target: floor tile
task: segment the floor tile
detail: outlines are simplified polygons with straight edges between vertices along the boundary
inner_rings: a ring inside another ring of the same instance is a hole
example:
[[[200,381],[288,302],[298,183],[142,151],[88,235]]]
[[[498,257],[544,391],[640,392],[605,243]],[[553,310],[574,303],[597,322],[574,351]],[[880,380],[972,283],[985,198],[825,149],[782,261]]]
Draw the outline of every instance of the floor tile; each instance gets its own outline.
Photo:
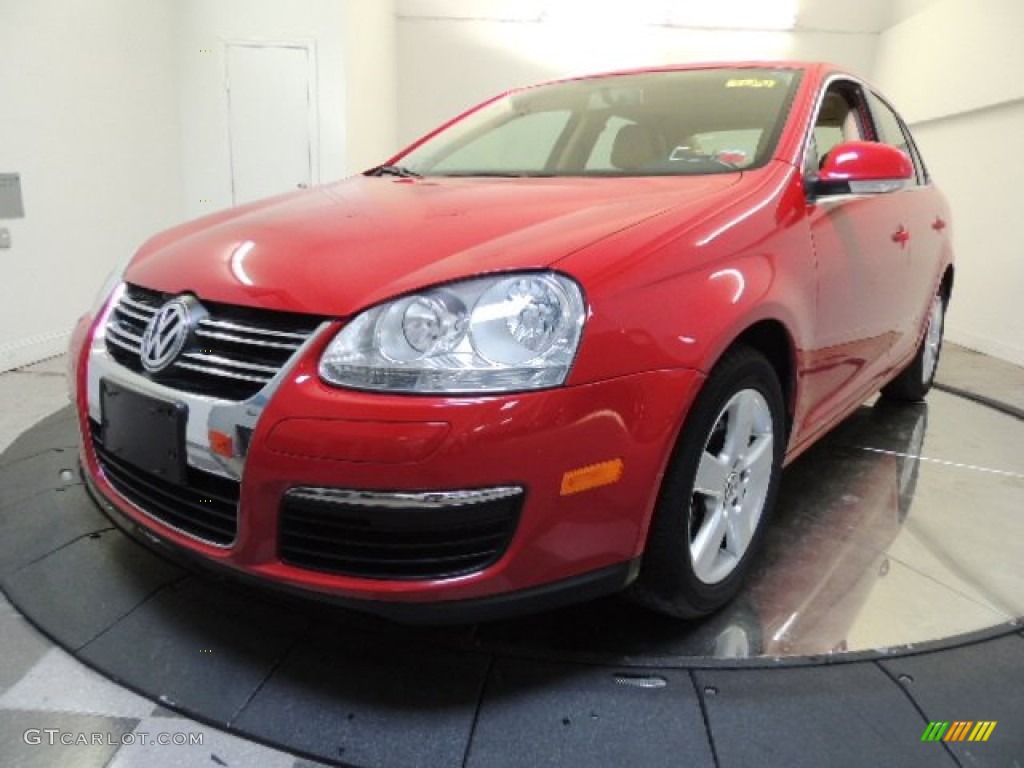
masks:
[[[0,709],[30,709],[49,713],[62,712],[119,717],[143,718],[149,715],[155,706],[153,702],[112,683],[106,678],[85,666],[59,648],[52,648],[15,684],[0,697]]]
[[[408,645],[401,640],[351,633],[300,644],[270,677],[233,724],[244,732],[258,734],[308,755],[363,766],[386,766],[390,768],[461,768],[486,673],[487,657],[482,654],[464,654],[444,649]]]
[[[648,669],[639,674],[620,675],[611,669],[570,664],[556,664],[498,659],[490,674],[466,762],[470,768],[560,766],[621,766],[709,768],[714,764],[697,697],[688,671]]]
[[[42,418],[55,411],[68,403],[67,388],[63,378],[52,376],[35,376],[13,372],[0,375],[0,403],[4,404],[0,412],[0,451],[7,447],[17,436],[35,424]]]
[[[930,721],[996,721],[996,726],[987,742],[947,743],[964,768],[1019,768],[1024,762],[1024,640],[1016,634],[981,644],[941,652],[917,655],[879,662],[896,679],[901,680],[905,689]],[[921,745],[934,748],[935,744]]]
[[[971,497],[978,501],[978,493],[963,494],[953,487],[942,494],[937,490],[927,489],[917,497],[914,509],[887,551],[893,559],[980,603],[1008,616],[1024,618],[1024,570],[1021,559],[1021,543],[1024,539],[1024,480],[1019,489],[1008,487],[999,492],[993,487],[1004,483],[997,480],[984,492],[987,502],[976,508]]]
[[[993,470],[985,474],[991,479],[999,475],[1024,478],[1024,424],[1011,416],[959,397],[938,390],[928,396],[927,427],[918,453],[927,459],[926,463],[947,470],[953,478],[962,479],[962,472],[971,468]],[[937,422],[951,425],[955,428],[931,428]]]
[[[237,591],[206,580],[192,577],[168,586],[83,648],[80,655],[98,668],[143,690],[159,692],[159,701],[185,711],[201,711],[210,720],[226,724],[256,692],[272,669],[303,631],[304,621],[249,593],[237,598]]]
[[[257,744],[210,727],[189,721],[163,718],[149,718],[141,721],[134,730],[135,738],[134,743],[121,747],[108,768],[193,768],[200,766],[235,768],[293,768],[296,758],[292,755]],[[201,744],[192,742],[201,738]]]
[[[66,404],[43,417],[27,431],[13,438],[12,442],[0,450],[0,469],[7,468],[46,453],[54,451],[69,451],[73,457],[77,456],[79,443],[77,428],[77,417],[72,406]]]
[[[67,356],[63,354],[16,369],[18,373],[39,375],[54,376],[62,378],[66,378],[67,370]]]
[[[939,382],[989,396],[1024,410],[1024,368],[1009,363],[954,344],[944,344],[937,376]]]
[[[15,603],[37,605],[32,619],[63,646],[76,649],[94,639],[153,595],[160,587],[184,577],[187,572],[154,554],[116,530],[107,530],[82,537],[10,575],[3,583],[4,588]]]
[[[720,768],[747,768],[760,765],[773,768],[862,768],[879,765],[888,768],[952,768],[956,765],[941,749],[922,752],[920,738],[926,723],[902,690],[880,669],[870,663],[788,669],[699,671],[695,675],[703,697]]]
[[[133,730],[138,721],[133,719],[76,715],[50,712],[12,711],[0,711],[0,754],[4,768],[105,768],[120,747],[122,738]],[[43,729],[56,730],[53,734],[44,733]]]
[[[111,528],[112,524],[96,507],[79,484],[66,490],[57,489],[33,495],[14,504],[0,507],[0,578],[5,578],[33,562],[84,536]]]
[[[52,647],[48,640],[42,635],[23,617],[12,609],[0,613],[0,698],[32,668],[47,652]],[[0,601],[9,606],[8,602],[0,595]]]
[[[873,561],[875,572],[873,578],[867,570],[866,583],[857,586],[865,591],[863,595],[847,594],[846,599],[861,603],[845,633],[847,650],[887,649],[896,646],[949,638],[1003,624],[1012,618],[982,605],[933,579],[927,577],[884,555],[876,555]]]

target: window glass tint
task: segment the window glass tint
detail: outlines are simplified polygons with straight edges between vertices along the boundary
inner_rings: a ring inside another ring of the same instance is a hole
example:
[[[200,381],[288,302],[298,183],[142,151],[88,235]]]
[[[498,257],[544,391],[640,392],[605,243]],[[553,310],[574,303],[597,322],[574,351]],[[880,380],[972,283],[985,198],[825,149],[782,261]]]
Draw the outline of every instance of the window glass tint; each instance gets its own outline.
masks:
[[[542,169],[547,165],[557,141],[565,129],[571,116],[569,109],[540,111],[516,116],[491,130],[473,137],[435,165],[433,171],[441,173],[471,172],[477,169],[486,169],[493,172],[506,172],[525,168]]]
[[[765,164],[773,153],[802,73],[798,70],[751,68],[713,68],[587,78],[525,89],[493,101],[435,135],[399,159],[400,164],[422,175],[681,175],[724,173]]]
[[[852,83],[841,81],[830,85],[822,101],[816,120],[813,132],[812,151],[816,152],[815,167],[820,169],[825,159],[835,146],[846,141],[870,140],[863,118],[862,95],[860,89]]]
[[[922,183],[922,170],[920,166],[920,162],[910,144],[900,120],[889,106],[873,93],[868,96],[878,135],[878,140],[897,148],[909,156],[914,164],[918,184]]]
[[[759,145],[765,133],[761,128],[720,131],[696,134],[693,139],[698,150],[740,167],[748,165],[752,158],[757,156]]]
[[[614,115],[609,115],[608,119],[598,136],[585,166],[587,170],[594,170],[613,171],[615,167],[612,161],[612,153],[616,137],[621,129],[628,125],[635,125],[633,121]]]

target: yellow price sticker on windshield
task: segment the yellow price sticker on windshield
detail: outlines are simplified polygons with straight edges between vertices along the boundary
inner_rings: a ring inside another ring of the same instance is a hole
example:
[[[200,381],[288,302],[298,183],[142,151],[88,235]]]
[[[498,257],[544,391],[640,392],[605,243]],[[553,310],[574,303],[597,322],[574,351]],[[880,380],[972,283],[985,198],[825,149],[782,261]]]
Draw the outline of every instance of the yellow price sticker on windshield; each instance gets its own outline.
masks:
[[[772,88],[776,87],[778,81],[769,79],[733,79],[726,82],[726,88]]]

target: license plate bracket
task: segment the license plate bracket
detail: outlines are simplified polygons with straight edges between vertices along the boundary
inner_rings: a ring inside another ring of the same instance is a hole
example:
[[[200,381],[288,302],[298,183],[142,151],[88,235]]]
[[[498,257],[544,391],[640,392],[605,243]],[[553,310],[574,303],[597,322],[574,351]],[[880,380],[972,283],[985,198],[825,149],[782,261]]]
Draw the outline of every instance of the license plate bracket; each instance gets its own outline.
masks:
[[[105,450],[116,458],[165,481],[181,485],[186,484],[186,429],[188,409],[184,403],[168,401],[146,395],[121,386],[104,378],[100,383],[101,417],[101,437]]]

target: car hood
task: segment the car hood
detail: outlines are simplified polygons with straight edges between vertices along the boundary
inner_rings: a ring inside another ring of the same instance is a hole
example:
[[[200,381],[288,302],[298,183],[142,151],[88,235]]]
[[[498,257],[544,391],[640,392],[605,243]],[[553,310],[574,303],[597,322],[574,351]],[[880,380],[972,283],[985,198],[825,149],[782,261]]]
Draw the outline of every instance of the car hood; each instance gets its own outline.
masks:
[[[586,246],[654,216],[717,194],[740,181],[741,173],[696,177],[621,178],[513,178],[405,179],[358,177],[307,192],[295,193],[216,214],[169,230],[146,243],[126,271],[127,281],[169,293],[193,292],[207,300],[343,317],[382,300],[429,285],[483,273],[546,267]]]

